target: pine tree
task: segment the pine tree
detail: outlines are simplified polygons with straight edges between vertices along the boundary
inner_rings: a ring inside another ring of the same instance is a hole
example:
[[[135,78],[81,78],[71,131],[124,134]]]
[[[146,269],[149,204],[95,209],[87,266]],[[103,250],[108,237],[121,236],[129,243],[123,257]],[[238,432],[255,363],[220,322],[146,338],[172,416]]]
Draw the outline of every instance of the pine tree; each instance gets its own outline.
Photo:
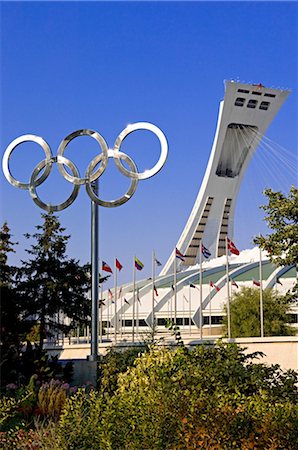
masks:
[[[28,239],[34,239],[35,243],[30,248],[26,250],[31,257],[28,261],[22,261],[18,290],[22,297],[24,309],[24,320],[29,321],[39,325],[39,347],[41,352],[43,348],[43,341],[46,337],[59,331],[66,332],[77,324],[85,323],[89,320],[91,307],[87,294],[90,288],[90,265],[80,265],[77,260],[68,258],[66,254],[66,246],[70,236],[64,234],[65,228],[61,227],[58,218],[51,213],[42,214],[43,224],[36,226],[37,233],[24,235]],[[61,315],[67,316],[67,324],[61,319]]]
[[[22,338],[22,334],[25,330],[21,318],[21,303],[15,287],[15,280],[16,268],[12,266],[8,265],[8,254],[15,251],[13,246],[17,243],[11,241],[10,229],[5,221],[0,231],[0,287],[1,311],[1,386],[11,383],[16,383],[18,380],[19,369],[20,363],[19,356]]]

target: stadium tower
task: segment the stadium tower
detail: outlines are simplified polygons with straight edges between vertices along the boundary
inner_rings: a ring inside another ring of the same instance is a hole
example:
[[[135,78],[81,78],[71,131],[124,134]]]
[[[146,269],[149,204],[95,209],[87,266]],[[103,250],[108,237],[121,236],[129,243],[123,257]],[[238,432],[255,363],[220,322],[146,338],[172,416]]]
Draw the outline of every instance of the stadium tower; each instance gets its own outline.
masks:
[[[242,179],[252,157],[266,130],[288,96],[291,91],[267,88],[262,85],[244,84],[228,80],[225,84],[225,95],[220,104],[217,126],[213,146],[203,181],[191,213],[184,229],[176,246],[185,256],[185,262],[177,261],[178,266],[192,266],[198,263],[199,255],[200,239],[211,252],[211,257],[218,257],[225,254],[225,239],[227,235],[233,241],[234,216],[236,201]],[[173,252],[159,275],[165,275],[173,273],[174,252]]]

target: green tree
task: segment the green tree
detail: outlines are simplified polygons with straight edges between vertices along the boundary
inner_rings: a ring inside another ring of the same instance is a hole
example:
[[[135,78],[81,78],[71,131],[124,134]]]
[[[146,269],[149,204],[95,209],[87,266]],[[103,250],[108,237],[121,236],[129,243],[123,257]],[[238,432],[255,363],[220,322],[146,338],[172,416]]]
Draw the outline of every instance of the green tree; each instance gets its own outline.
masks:
[[[22,335],[26,330],[20,318],[21,308],[20,298],[17,294],[15,287],[15,280],[16,268],[8,265],[8,254],[15,251],[13,246],[17,243],[12,242],[11,238],[10,229],[5,221],[0,231],[0,285],[1,307],[1,386],[11,383],[16,383],[18,379],[19,365],[19,357]]]
[[[260,296],[259,289],[253,288],[243,287],[240,291],[233,294],[230,303],[231,329],[232,337],[249,337],[260,336]],[[284,296],[277,295],[275,291],[271,289],[265,289],[263,292],[264,329],[265,336],[274,336],[291,335],[295,334],[293,329],[286,323],[290,320],[287,312],[289,305],[287,298]],[[227,315],[225,315],[223,323],[227,334]],[[227,313],[227,308],[225,305],[225,312]]]
[[[265,190],[264,193],[268,199],[268,205],[262,205],[261,208],[266,212],[265,219],[268,226],[273,232],[265,236],[258,236],[253,241],[263,249],[268,251],[271,261],[280,266],[289,265],[298,265],[298,189],[292,185],[288,197],[280,192],[275,192],[270,189]]]
[[[22,267],[19,272],[18,291],[22,298],[23,306],[23,319],[33,325],[38,323],[40,340],[39,345],[41,352],[43,348],[43,341],[46,335],[58,331],[67,332],[76,324],[89,321],[91,305],[87,293],[90,288],[90,265],[81,266],[77,260],[69,259],[66,254],[66,246],[70,236],[64,234],[65,229],[61,227],[58,218],[51,213],[42,215],[43,224],[36,226],[37,232],[32,235],[26,234],[26,238],[32,238],[36,241],[27,252],[33,257],[26,262],[22,261]],[[61,313],[68,317],[68,324],[66,325],[63,320],[59,320]]]

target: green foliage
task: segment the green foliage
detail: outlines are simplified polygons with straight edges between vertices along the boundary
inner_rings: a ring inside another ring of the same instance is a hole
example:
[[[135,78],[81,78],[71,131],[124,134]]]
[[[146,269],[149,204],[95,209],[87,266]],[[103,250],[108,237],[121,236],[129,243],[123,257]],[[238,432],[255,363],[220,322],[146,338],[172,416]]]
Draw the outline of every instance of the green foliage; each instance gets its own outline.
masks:
[[[23,320],[27,321],[35,317],[35,322],[39,327],[39,349],[43,349],[43,339],[59,330],[63,332],[69,331],[75,324],[87,321],[90,315],[90,302],[87,297],[87,293],[90,287],[89,265],[80,266],[79,262],[66,256],[66,245],[70,237],[63,234],[65,229],[61,227],[57,217],[51,213],[42,215],[43,224],[36,226],[37,232],[32,235],[26,234],[27,239],[32,238],[36,241],[27,251],[33,258],[24,263],[19,272],[19,277],[17,287],[22,300],[23,310]],[[58,320],[61,313],[65,314],[70,320],[70,324],[66,325]]]
[[[230,303],[231,329],[231,333],[232,337],[249,337],[260,336],[260,296],[259,289],[243,287],[239,292],[235,292],[232,297]],[[287,323],[289,319],[287,313],[289,307],[289,303],[287,298],[283,296],[277,295],[273,289],[267,289],[263,291],[264,336],[276,336],[295,335],[294,330]],[[227,334],[227,315],[225,315],[223,322]],[[227,314],[227,309],[225,305],[225,310]]]
[[[111,348],[103,358],[99,365],[99,372],[100,376],[99,381],[100,389],[104,392],[111,394],[117,389],[118,375],[126,371],[129,367],[133,366],[135,359],[142,353],[147,350],[147,346],[137,346],[139,347],[134,347],[121,351]]]
[[[268,205],[260,206],[266,213],[265,220],[270,229],[274,231],[272,234],[255,238],[254,242],[262,248],[268,251],[271,260],[280,266],[289,265],[293,264],[298,265],[298,189],[293,185],[287,197],[280,192],[275,192],[270,189],[265,190],[264,193],[268,199]]]
[[[59,419],[48,423],[36,422],[34,433],[15,431],[15,434],[0,436],[1,440],[19,439],[19,448],[26,448],[28,442],[37,449],[66,450],[141,450],[216,449],[297,450],[298,434],[297,388],[298,376],[292,371],[282,372],[278,366],[268,367],[262,364],[254,364],[250,361],[257,354],[247,355],[235,344],[224,344],[220,341],[215,345],[202,345],[190,350],[181,345],[171,349],[160,346],[153,346],[135,359],[131,352],[117,356],[113,353],[107,356],[106,365],[112,363],[115,391],[102,387],[100,391],[81,389],[74,395],[66,398]],[[49,404],[55,390],[54,385],[45,403]],[[122,366],[116,377],[116,360]],[[122,372],[126,364],[128,369]]]
[[[184,346],[184,343],[182,339],[180,331],[180,327],[174,323],[171,319],[166,319],[166,322],[165,327],[170,331],[172,331],[172,333],[175,338],[176,342],[178,346]]]

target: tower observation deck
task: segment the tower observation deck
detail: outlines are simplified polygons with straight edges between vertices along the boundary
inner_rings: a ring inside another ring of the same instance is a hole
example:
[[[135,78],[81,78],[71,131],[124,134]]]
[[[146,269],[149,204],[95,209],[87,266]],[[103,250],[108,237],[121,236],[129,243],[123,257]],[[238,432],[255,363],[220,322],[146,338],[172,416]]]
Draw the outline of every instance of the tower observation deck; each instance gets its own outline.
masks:
[[[226,81],[224,98],[220,103],[217,127],[211,153],[203,181],[189,218],[176,246],[185,256],[185,262],[179,262],[180,266],[192,266],[198,263],[200,242],[201,239],[214,257],[222,256],[225,252],[225,236],[233,240],[234,215],[237,197],[243,177],[250,161],[263,136],[271,122],[288,96],[291,91],[267,88],[262,85],[246,84],[230,81]],[[174,254],[172,254],[159,275],[165,275],[173,273]]]

